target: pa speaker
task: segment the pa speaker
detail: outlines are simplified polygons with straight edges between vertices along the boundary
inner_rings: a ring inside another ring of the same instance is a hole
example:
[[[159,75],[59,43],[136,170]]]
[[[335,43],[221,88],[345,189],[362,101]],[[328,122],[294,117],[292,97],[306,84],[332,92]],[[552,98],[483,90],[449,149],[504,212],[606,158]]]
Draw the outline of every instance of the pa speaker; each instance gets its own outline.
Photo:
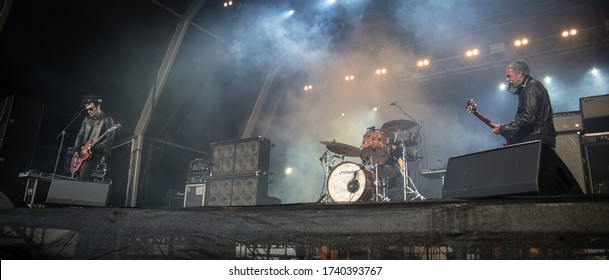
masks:
[[[589,193],[586,187],[585,164],[584,155],[582,151],[581,136],[579,133],[565,133],[563,134],[559,134],[556,138],[556,147],[555,151],[557,154],[567,167],[576,180],[582,191],[585,194]]]
[[[552,149],[538,141],[534,141],[452,158],[449,159],[442,196],[446,198],[451,197],[483,197],[513,195],[551,195],[575,193],[581,193],[581,189],[568,169]]]
[[[243,206],[268,204],[268,176],[260,176],[252,175],[250,176],[228,177],[216,178],[211,176],[208,182],[208,188],[206,198],[206,206]]]
[[[224,176],[230,176],[248,174],[268,174],[270,162],[270,152],[271,140],[261,137],[250,138],[223,142],[211,143],[211,156],[212,172],[211,176],[219,177]]]
[[[103,207],[108,207],[110,202],[111,183],[94,182],[70,180],[53,179],[51,183],[46,201],[47,206],[62,205],[80,206]]]

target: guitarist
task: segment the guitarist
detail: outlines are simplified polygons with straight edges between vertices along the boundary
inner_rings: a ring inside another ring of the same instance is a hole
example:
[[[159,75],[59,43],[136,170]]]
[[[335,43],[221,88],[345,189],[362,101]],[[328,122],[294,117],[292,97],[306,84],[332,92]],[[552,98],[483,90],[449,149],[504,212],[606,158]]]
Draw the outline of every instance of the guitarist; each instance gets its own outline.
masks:
[[[508,88],[508,92],[518,96],[519,102],[515,119],[507,123],[502,125],[491,123],[492,129],[492,133],[496,135],[501,135],[507,139],[510,144],[539,140],[555,149],[556,139],[556,133],[553,122],[553,112],[548,92],[542,83],[536,80],[531,77],[528,65],[522,61],[515,61],[506,66],[506,82],[509,83]]]
[[[75,141],[74,148],[74,152],[75,156],[80,156],[81,150],[89,142],[95,142],[97,138],[113,126],[115,121],[109,116],[104,113],[101,109],[102,100],[99,96],[91,95],[86,95],[84,103],[88,115],[83,121]],[[97,166],[105,156],[109,155],[108,149],[112,144],[114,140],[114,131],[106,135],[103,139],[84,151],[90,154],[90,158],[83,162],[78,172],[78,179],[84,181],[93,181],[92,174]]]

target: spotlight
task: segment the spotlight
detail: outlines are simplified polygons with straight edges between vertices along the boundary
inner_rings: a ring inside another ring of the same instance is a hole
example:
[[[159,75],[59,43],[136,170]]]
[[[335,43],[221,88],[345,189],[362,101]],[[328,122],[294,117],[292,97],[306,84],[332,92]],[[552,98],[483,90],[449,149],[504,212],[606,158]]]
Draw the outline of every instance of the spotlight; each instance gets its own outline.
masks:
[[[551,83],[552,80],[550,76],[546,76],[544,79],[545,82],[547,83]]]
[[[466,52],[466,56],[470,57],[473,56],[477,56],[479,53],[478,49],[472,49],[474,50],[469,50]]]
[[[293,170],[291,167],[287,167],[285,170],[285,174],[288,175],[292,174]]]
[[[232,6],[233,4],[233,2],[231,1],[227,1],[229,2],[224,2],[224,7]]]
[[[517,47],[519,47],[523,45],[527,45],[528,43],[528,39],[526,38],[522,38],[524,39],[519,39],[515,40],[514,45]]]
[[[569,33],[571,35],[576,35],[577,34],[577,30],[575,29],[571,29]]]
[[[501,90],[505,90],[506,88],[506,84],[505,83],[501,83],[499,86],[500,91]]]
[[[327,2],[331,4],[333,4],[337,1],[333,0],[328,0]]]
[[[596,68],[594,68],[589,72],[595,76],[598,76],[599,74],[599,70]]]
[[[378,75],[384,74],[386,73],[386,69],[384,68],[380,68],[382,69],[378,69],[374,72]]]
[[[427,66],[428,66],[430,62],[428,59],[425,59],[418,61],[417,65],[420,67]]]
[[[312,89],[312,85],[305,85],[304,88],[305,91],[308,91]]]
[[[567,31],[563,31],[562,33],[562,37],[568,37],[569,36],[569,32]]]
[[[375,112],[378,110],[377,107],[374,107],[373,110]]]
[[[294,14],[296,12],[294,10],[290,10],[288,13],[288,16],[290,16]]]
[[[345,115],[345,113],[342,113],[341,116],[344,117]]]

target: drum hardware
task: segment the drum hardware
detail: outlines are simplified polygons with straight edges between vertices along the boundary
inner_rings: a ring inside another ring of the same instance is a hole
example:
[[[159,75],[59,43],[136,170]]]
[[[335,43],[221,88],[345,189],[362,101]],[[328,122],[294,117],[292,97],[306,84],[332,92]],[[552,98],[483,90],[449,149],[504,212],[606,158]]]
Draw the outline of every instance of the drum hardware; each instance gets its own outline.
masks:
[[[388,122],[383,125],[383,128],[395,132],[395,137],[394,139],[402,145],[402,154],[403,164],[401,170],[403,177],[403,181],[404,201],[408,201],[407,194],[412,194],[416,195],[410,200],[420,199],[425,201],[425,197],[420,194],[414,183],[408,173],[408,159],[406,147],[409,145],[415,146],[419,143],[415,141],[418,139],[421,126],[418,122],[402,109],[398,102],[390,104],[398,109],[411,120],[396,120]],[[403,132],[411,129],[418,126],[416,134],[409,133],[407,138]]]

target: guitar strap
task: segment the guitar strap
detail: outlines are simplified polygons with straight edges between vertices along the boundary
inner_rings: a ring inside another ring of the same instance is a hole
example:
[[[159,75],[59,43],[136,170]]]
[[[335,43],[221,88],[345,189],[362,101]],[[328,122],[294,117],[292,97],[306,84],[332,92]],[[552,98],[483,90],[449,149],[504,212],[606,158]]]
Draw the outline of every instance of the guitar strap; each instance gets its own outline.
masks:
[[[96,141],[98,138],[100,134],[102,126],[102,123],[101,118],[98,120],[97,120],[92,130],[90,140],[91,138],[92,142]]]

